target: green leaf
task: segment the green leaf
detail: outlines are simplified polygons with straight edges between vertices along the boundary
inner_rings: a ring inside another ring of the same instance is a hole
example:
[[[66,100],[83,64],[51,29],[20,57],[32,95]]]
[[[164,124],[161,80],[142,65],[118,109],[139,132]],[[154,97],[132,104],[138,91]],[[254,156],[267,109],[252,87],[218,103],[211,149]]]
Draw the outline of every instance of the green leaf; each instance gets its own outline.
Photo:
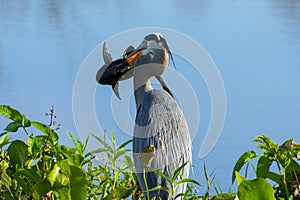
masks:
[[[23,126],[26,127],[30,127],[31,125],[31,121],[29,120],[28,119],[25,115],[21,116],[23,117]]]
[[[21,113],[15,109],[14,109],[7,105],[0,105],[0,114],[6,118],[10,119],[17,122],[22,123],[23,118]]]
[[[269,171],[267,177],[268,178],[273,181],[279,184],[281,184],[282,183],[283,175],[280,175],[276,173]]]
[[[261,143],[256,145],[256,146],[261,149],[265,150],[267,152],[275,152],[279,150],[280,149],[278,145],[272,141],[269,137],[263,135],[257,136],[256,137],[254,141],[255,142]]]
[[[237,180],[238,185],[240,185],[244,180],[245,182],[246,178],[240,175],[241,174],[237,171],[235,171],[235,175]]]
[[[157,174],[163,178],[164,179],[171,184],[172,184],[172,182],[170,178],[165,174],[159,170],[153,169],[151,169],[151,171]]]
[[[40,174],[39,176],[38,172],[36,168],[32,168],[28,169],[20,169],[17,171],[17,175],[18,174],[25,176],[29,179],[33,181],[39,181],[40,179]]]
[[[133,142],[133,139],[131,139],[129,140],[124,143],[120,145],[118,149],[122,149],[123,148],[130,143]]]
[[[97,154],[103,152],[108,152],[109,150],[105,148],[98,148],[98,149],[88,152],[85,156],[85,158],[91,155]]]
[[[66,175],[62,174],[58,174],[55,180],[55,186],[54,184],[55,188],[57,188],[69,186],[70,181],[68,177]]]
[[[120,187],[115,188],[112,192],[112,193],[108,195],[105,199],[111,200],[112,199],[123,199],[129,197],[131,194],[135,189],[135,187],[131,188],[128,188],[120,186]]]
[[[88,188],[88,182],[86,174],[84,170],[78,167],[73,166],[69,164],[68,160],[62,160],[58,164],[61,169],[62,174],[63,173],[69,178],[70,182],[71,195],[71,199],[85,200],[87,196],[88,191],[87,186]]]
[[[77,138],[75,139],[70,132],[67,132],[68,135],[71,139],[73,143],[76,148],[77,151],[81,154],[83,154],[85,149],[85,145],[83,145],[81,141]]]
[[[99,137],[93,134],[91,134],[94,138],[100,142],[103,146],[104,147],[109,150],[112,151],[112,148],[106,143],[108,142],[106,142]]]
[[[248,151],[246,152],[240,156],[233,169],[232,176],[232,183],[234,182],[235,178],[235,171],[238,171],[239,172],[242,167],[250,160],[254,158],[258,157],[257,153],[253,151]]]
[[[30,123],[34,126],[34,127],[38,129],[46,135],[48,136],[50,134],[49,140],[53,143],[59,140],[57,139],[59,138],[57,133],[56,132],[52,130],[44,124],[41,124],[43,123],[33,121],[33,122]]]
[[[208,187],[210,187],[210,181],[211,183],[210,178],[211,177],[209,177],[205,163],[204,164],[204,171],[206,182],[207,180]]]
[[[16,140],[12,142],[8,148],[7,151],[10,158],[10,161],[13,166],[19,165],[22,166],[29,157],[28,156],[28,146],[24,142],[19,140]]]
[[[181,166],[176,169],[172,175],[172,180],[176,180],[179,175],[182,171],[184,167],[189,163],[187,162],[181,165]]]
[[[256,175],[258,177],[266,178],[268,174],[270,166],[271,166],[272,162],[273,161],[269,159],[269,158],[265,156],[261,156],[259,159],[257,164]]]
[[[250,180],[244,180],[243,182],[239,184],[238,189],[238,198],[241,200],[275,200],[274,194],[275,192],[273,189],[271,184],[269,183],[264,179],[260,177],[256,178],[258,179]]]
[[[87,196],[88,192],[88,183],[87,176],[84,170],[78,167],[72,166],[70,166],[72,175],[71,175],[70,179],[71,195],[72,199],[85,200]]]
[[[10,188],[11,184],[12,186],[11,182],[11,178],[5,173],[7,172],[2,172],[1,175],[1,181],[2,183],[10,193],[12,195]]]
[[[10,123],[9,123],[4,130],[8,131],[9,132],[16,132],[19,128],[23,126],[22,123],[18,122],[19,121],[15,121]]]
[[[219,194],[213,197],[212,199],[215,200],[235,200],[235,194],[227,193],[223,194]]]
[[[0,143],[0,149],[2,149],[5,145],[9,144],[10,140],[9,135],[8,137],[9,133],[7,132],[1,134]]]
[[[53,168],[50,172],[47,177],[47,179],[50,183],[52,187],[53,187],[57,177],[59,174],[60,168],[56,163]]]
[[[53,193],[57,198],[58,199],[67,200],[72,199],[70,190],[72,190],[68,187],[61,187],[59,188],[55,188],[55,191],[54,189]],[[73,198],[77,200],[79,198]]]
[[[133,167],[134,164],[130,156],[124,155],[124,161],[126,166],[130,168]]]
[[[34,186],[33,199],[43,199],[48,192],[52,189],[50,183],[46,180],[44,180],[40,182],[37,182]]]
[[[118,158],[123,155],[127,152],[131,150],[128,149],[118,149],[115,153],[114,158],[116,162]]]
[[[184,178],[180,180],[176,183],[176,187],[177,186],[180,184],[187,183],[191,183],[201,186],[201,184],[195,180],[190,178]]]
[[[116,140],[114,134],[112,133],[111,135],[112,143],[115,147],[116,144]]]
[[[147,192],[150,192],[159,190],[163,190],[168,192],[170,191],[166,188],[159,185],[159,186],[154,187],[148,190]]]

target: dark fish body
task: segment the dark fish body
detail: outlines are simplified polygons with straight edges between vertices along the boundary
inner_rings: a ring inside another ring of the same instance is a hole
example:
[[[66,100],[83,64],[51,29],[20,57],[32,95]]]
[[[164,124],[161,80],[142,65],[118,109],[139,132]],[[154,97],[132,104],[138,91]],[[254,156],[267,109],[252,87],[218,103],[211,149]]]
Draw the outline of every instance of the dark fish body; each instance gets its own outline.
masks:
[[[109,64],[106,68],[104,67],[103,67],[99,70],[98,71],[96,77],[98,83],[104,85],[113,85],[133,67],[129,64],[125,58],[121,58],[123,59],[118,59]]]

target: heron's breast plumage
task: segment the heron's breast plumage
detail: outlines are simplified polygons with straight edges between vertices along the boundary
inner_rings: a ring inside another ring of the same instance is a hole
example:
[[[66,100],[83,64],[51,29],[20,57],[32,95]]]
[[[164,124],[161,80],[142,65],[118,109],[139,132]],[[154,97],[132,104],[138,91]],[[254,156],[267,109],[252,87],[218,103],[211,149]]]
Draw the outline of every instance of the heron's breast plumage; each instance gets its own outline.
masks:
[[[137,173],[142,173],[143,167],[143,163],[136,157],[146,148],[151,145],[155,150],[155,156],[151,164],[151,168],[159,169],[163,171],[167,168],[168,172],[170,167],[174,169],[191,159],[191,142],[187,123],[181,110],[174,99],[166,92],[162,90],[152,90],[144,94],[144,96],[136,117],[133,144],[133,151]]]

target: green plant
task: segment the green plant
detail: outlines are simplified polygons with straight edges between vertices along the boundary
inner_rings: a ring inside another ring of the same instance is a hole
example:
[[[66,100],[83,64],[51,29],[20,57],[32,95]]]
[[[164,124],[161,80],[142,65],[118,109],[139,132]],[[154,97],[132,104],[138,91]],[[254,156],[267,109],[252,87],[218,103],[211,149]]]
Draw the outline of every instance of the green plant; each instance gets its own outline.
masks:
[[[254,141],[258,143],[257,147],[262,150],[262,154],[260,157],[255,151],[248,151],[241,155],[234,167],[232,174],[232,184],[236,178],[236,172],[238,172],[246,165],[248,169],[249,161],[255,158],[259,158],[258,159],[255,171],[257,178],[270,179],[276,183],[275,187],[275,197],[277,198],[290,199],[292,196],[294,200],[300,198],[298,193],[300,185],[299,182],[299,177],[300,167],[296,159],[298,152],[300,152],[300,146],[295,142],[291,139],[287,140],[280,146],[272,141],[269,137],[265,136],[257,136]],[[272,171],[271,168],[272,163],[277,167],[277,171]]]
[[[133,163],[130,157],[126,153],[130,150],[125,147],[133,141],[129,140],[117,147],[116,138],[115,140],[114,134],[111,134],[111,146],[106,141],[106,139],[102,139],[98,136],[91,134],[103,146],[86,154],[85,157],[91,157],[88,167],[89,185],[89,195],[88,199],[117,199],[126,198],[132,195],[134,196],[135,192],[137,188],[136,185],[137,185],[133,167]],[[102,153],[102,158],[100,163],[95,160],[95,155],[101,153]],[[104,138],[106,138],[106,132],[104,132]]]
[[[173,176],[169,177],[165,174],[159,170],[153,169],[149,169],[160,176],[167,181],[170,186],[171,187],[166,187],[158,186],[151,189],[149,191],[161,190],[165,190],[173,200],[179,197],[189,197],[190,195],[188,192],[184,193],[180,193],[175,196],[176,187],[180,186],[179,185],[188,183],[190,184],[201,185],[196,180],[189,178],[185,178],[178,180],[178,177],[180,173],[183,169],[189,162],[186,162],[180,166],[171,173],[172,175]]]
[[[211,200],[209,199],[216,200],[232,200],[235,198],[235,194],[234,194],[230,191],[227,193],[223,193],[223,192],[220,186],[216,180],[215,179],[215,174],[214,170],[211,174],[208,173],[206,165],[204,163],[204,170],[203,168],[205,178],[206,180],[206,191],[203,196],[198,196],[198,198],[196,199]],[[216,195],[212,197],[211,198],[211,193],[210,191],[212,187],[213,186]]]
[[[18,111],[6,105],[0,105],[0,114],[11,121],[6,127],[1,135],[0,145],[1,149],[0,163],[1,173],[1,188],[0,197],[6,199],[47,199],[51,198],[68,199],[85,199],[87,194],[87,176],[82,167],[84,163],[84,158],[83,154],[84,148],[80,151],[75,148],[70,148],[59,143],[57,131],[59,127],[54,120],[56,118],[53,106],[46,115],[50,117],[50,123],[46,125],[39,122],[29,120],[26,116],[22,114]],[[28,137],[26,142],[19,140],[14,140],[10,142],[9,133],[18,133],[21,128]],[[30,134],[29,128],[36,128],[34,130],[42,134],[38,135]]]
[[[262,200],[260,199],[269,200],[275,200],[274,191],[271,184],[264,179],[260,177],[257,178],[253,180],[246,180],[246,178],[241,176],[237,170],[235,173],[237,178],[238,186],[238,198],[242,200]]]
[[[50,112],[46,114],[50,119],[48,124],[30,120],[17,110],[5,105],[0,105],[0,115],[10,120],[0,135],[0,199],[119,199],[128,199],[139,200],[146,199],[150,191],[159,190],[165,190],[172,199],[182,198],[192,200],[196,199],[207,200],[234,200],[235,194],[230,191],[224,194],[216,180],[214,172],[209,174],[204,163],[204,174],[206,181],[206,191],[202,196],[197,189],[200,185],[196,180],[190,178],[178,179],[179,175],[188,162],[173,170],[171,178],[158,170],[151,169],[150,165],[153,158],[153,145],[146,148],[144,153],[150,153],[145,157],[139,157],[144,161],[146,169],[158,174],[168,182],[167,187],[158,186],[147,191],[146,197],[142,193],[137,183],[132,160],[127,154],[130,150],[126,147],[133,141],[129,140],[118,145],[112,132],[111,137],[111,142],[106,142],[106,132],[104,132],[103,139],[93,133],[82,142],[67,131],[68,136],[72,140],[74,147],[70,147],[60,143],[58,131],[60,127],[55,121],[54,106],[51,107]],[[257,142],[257,147],[263,151],[260,156],[254,151],[248,151],[241,155],[233,168],[232,183],[237,179],[238,185],[237,194],[240,200],[281,199],[300,199],[299,194],[300,186],[299,182],[300,174],[300,167],[297,159],[300,159],[300,146],[291,139],[286,141],[282,145],[278,145],[266,136],[257,136],[254,141]],[[86,153],[87,144],[90,138],[97,140],[101,147]],[[182,184],[188,184],[185,192],[175,195],[176,188]],[[255,172],[256,178],[252,180],[246,180],[251,165]],[[16,138],[20,132],[24,132],[27,137],[26,142]],[[244,166],[246,169],[244,178],[239,173]],[[255,166],[249,164],[252,159],[258,160]],[[211,197],[211,188],[215,189],[215,196]],[[266,180],[270,180],[275,183],[274,187]]]

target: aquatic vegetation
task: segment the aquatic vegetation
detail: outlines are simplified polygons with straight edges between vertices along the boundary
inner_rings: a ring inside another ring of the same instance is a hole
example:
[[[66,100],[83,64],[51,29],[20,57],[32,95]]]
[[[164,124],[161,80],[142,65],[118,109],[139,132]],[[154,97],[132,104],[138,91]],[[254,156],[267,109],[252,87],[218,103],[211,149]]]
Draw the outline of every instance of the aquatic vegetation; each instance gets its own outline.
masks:
[[[50,112],[45,115],[49,117],[49,124],[33,121],[17,110],[5,105],[0,105],[0,115],[11,121],[3,128],[4,132],[0,134],[0,199],[7,199],[133,199],[138,200],[147,199],[139,188],[134,170],[133,161],[128,154],[132,151],[127,147],[133,140],[128,140],[121,144],[117,143],[115,136],[112,132],[110,142],[106,141],[107,132],[102,133],[103,137],[93,133],[83,141],[76,138],[70,133],[66,132],[73,143],[73,148],[59,143],[59,135],[60,125],[56,122],[57,118],[52,105]],[[145,167],[159,175],[168,182],[169,187],[158,186],[148,191],[157,190],[165,190],[172,199],[177,199],[230,200],[238,199],[242,200],[277,199],[300,199],[299,194],[300,186],[299,182],[300,168],[298,161],[300,154],[300,145],[290,139],[279,145],[266,136],[257,136],[254,141],[262,151],[261,155],[251,150],[241,155],[234,166],[232,174],[232,185],[236,179],[238,186],[237,192],[223,192],[215,177],[214,172],[209,173],[205,164],[203,170],[206,183],[202,185],[196,180],[189,178],[175,181],[183,168],[190,163],[185,163],[181,166],[173,170],[171,178],[160,172],[149,167],[154,149],[150,146],[144,151],[149,153],[149,157],[139,159],[145,159]],[[100,143],[98,148],[87,153],[86,149],[90,138],[94,139]],[[185,192],[175,196],[175,188],[184,183],[188,184]],[[26,134],[27,140],[12,139],[18,134],[22,134],[22,132]],[[250,170],[255,172],[256,178],[252,180],[246,179]],[[199,188],[206,186],[204,194],[199,194]],[[245,169],[245,175],[241,176],[242,169]]]

